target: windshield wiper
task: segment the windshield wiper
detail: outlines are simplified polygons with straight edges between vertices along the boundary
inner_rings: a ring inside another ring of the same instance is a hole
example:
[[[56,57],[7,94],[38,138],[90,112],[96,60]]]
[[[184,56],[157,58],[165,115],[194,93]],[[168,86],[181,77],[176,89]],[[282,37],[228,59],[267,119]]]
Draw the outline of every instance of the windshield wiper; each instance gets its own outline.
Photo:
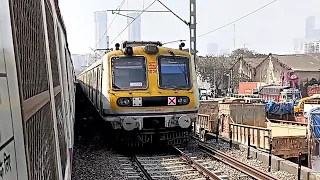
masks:
[[[114,84],[112,84],[112,87],[118,89],[122,89],[120,87]]]
[[[167,88],[168,88],[176,90],[182,88],[175,85],[167,85],[162,87]]]

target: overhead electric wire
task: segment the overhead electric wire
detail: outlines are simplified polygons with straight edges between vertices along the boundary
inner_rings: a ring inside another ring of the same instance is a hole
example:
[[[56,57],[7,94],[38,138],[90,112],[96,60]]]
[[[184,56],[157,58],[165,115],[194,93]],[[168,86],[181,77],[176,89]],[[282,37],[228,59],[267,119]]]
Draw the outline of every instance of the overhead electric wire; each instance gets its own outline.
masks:
[[[139,17],[149,8],[158,0],[155,0],[147,7],[137,16],[121,31],[116,37],[116,38],[112,40],[110,44],[112,44],[125,30]]]
[[[107,33],[110,28],[118,15],[119,14],[116,14],[108,27],[104,33],[101,37],[98,42],[95,46],[95,50],[96,48],[100,42],[101,42],[103,38]],[[120,5],[116,8],[116,10],[120,10],[124,4],[126,0],[123,0]]]
[[[277,1],[279,0],[274,0],[261,7],[241,17],[235,20],[220,27],[210,31],[206,33],[202,34],[196,37],[201,37],[212,33],[221,29],[235,23],[236,22],[241,20],[257,12],[270,5],[276,2]]]
[[[175,13],[163,3],[159,0],[156,0],[169,11],[180,20],[186,24],[186,25],[190,25],[189,24],[186,20],[184,20],[179,16]]]

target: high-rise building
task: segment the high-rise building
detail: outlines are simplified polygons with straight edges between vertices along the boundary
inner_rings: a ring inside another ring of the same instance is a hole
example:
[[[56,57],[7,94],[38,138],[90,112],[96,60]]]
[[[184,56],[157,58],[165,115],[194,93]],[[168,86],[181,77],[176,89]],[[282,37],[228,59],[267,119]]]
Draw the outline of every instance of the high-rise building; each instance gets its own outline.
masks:
[[[219,51],[218,47],[218,44],[214,43],[209,43],[207,46],[207,54],[210,55],[218,55],[218,49]]]
[[[320,50],[318,50],[320,38],[320,29],[318,28],[316,28],[315,23],[316,18],[313,16],[311,16],[306,19],[306,25],[305,30],[306,30],[304,38],[296,38],[293,40],[294,44],[294,53],[298,54],[309,53],[317,52]]]
[[[315,17],[313,16],[309,17],[306,19],[306,34],[305,38],[313,38],[314,34],[313,32],[315,28],[314,26],[315,22]]]
[[[316,41],[309,42],[307,43],[303,43],[303,52],[306,53],[319,53],[320,47],[320,41],[318,40]]]
[[[129,14],[128,15],[127,22],[128,26],[131,22],[131,24],[128,28],[128,40],[131,41],[141,41],[141,16],[139,16],[139,13],[131,13]]]
[[[313,38],[320,39],[320,29],[316,29],[315,24],[315,19],[317,19],[313,16],[311,16],[307,18],[306,21],[306,37],[304,38]]]
[[[93,54],[88,53],[86,54],[72,54],[71,56],[73,61],[74,69],[79,70],[77,71],[81,71],[83,70],[88,66],[92,64],[98,57],[97,57]]]
[[[103,11],[96,11],[98,12],[94,12],[95,28],[95,41],[96,49],[108,49],[109,47],[109,39],[107,30],[108,26],[107,19],[107,12]]]

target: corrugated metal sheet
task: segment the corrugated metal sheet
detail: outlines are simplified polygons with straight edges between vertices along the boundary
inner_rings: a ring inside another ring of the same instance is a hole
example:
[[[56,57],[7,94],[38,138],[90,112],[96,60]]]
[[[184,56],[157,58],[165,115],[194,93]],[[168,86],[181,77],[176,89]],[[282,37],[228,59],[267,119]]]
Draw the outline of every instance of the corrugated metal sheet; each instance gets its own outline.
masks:
[[[232,119],[234,123],[261,127],[266,127],[266,123],[265,122],[266,118],[265,105],[261,104],[232,104],[223,103],[219,104],[219,114],[228,114]]]
[[[320,54],[293,54],[291,55],[273,55],[274,58],[277,58],[277,60],[286,65],[294,70],[298,71],[319,71],[320,65]]]

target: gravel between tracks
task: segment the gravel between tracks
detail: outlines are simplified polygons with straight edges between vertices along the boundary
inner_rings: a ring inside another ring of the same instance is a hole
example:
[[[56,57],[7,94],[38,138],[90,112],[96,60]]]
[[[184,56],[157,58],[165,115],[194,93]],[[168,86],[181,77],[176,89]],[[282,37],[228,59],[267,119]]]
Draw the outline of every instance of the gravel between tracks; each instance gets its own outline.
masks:
[[[226,142],[221,140],[217,141],[220,143],[216,143],[216,141],[214,140],[209,140],[206,142],[210,144],[209,145],[220,150],[225,153],[233,157],[242,162],[244,162],[249,165],[261,170],[265,172],[268,172],[268,166],[263,163],[263,162],[259,160],[254,158],[252,159],[247,159],[247,152],[242,151],[233,147],[230,150],[229,145],[230,144]],[[287,172],[271,170],[271,174],[276,177],[277,177],[282,180],[295,180],[296,178],[296,176]]]
[[[82,91],[78,85],[76,96],[76,114],[75,131],[74,146],[72,164],[72,180],[117,180],[123,179],[120,170],[120,165],[116,155],[109,149],[107,144],[103,136],[104,132],[110,128],[106,126],[97,113]]]
[[[220,171],[225,175],[227,175],[230,180],[252,180],[254,179],[250,177],[238,170],[224,163],[214,159],[210,157],[205,153],[200,151],[195,141],[191,141],[188,145],[185,152],[193,153],[192,154],[192,156],[195,156],[199,158],[197,159],[205,160],[203,161],[209,164],[206,166],[213,168],[213,171]]]

